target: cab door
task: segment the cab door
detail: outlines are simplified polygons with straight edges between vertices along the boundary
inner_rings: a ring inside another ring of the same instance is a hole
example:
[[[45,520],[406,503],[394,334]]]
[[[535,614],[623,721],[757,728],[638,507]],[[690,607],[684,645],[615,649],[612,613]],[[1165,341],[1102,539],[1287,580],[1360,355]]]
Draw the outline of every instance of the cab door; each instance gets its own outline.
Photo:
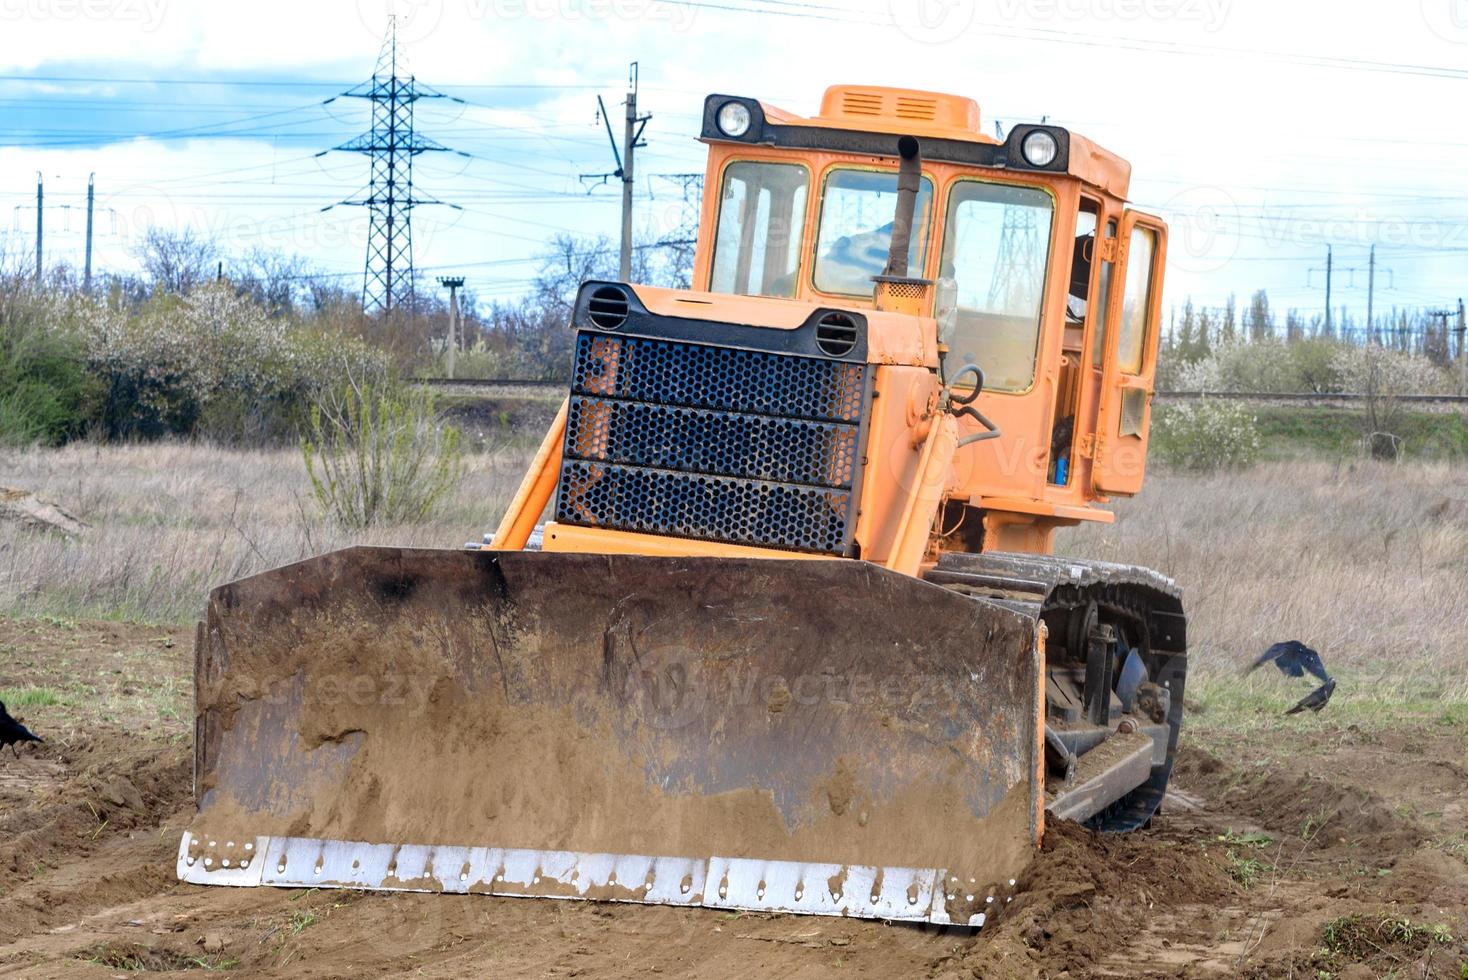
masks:
[[[1119,267],[1105,332],[1102,379],[1092,477],[1096,491],[1106,494],[1132,495],[1140,490],[1144,477],[1159,336],[1163,271],[1166,251],[1166,225],[1158,218],[1127,209],[1123,215],[1118,243]]]

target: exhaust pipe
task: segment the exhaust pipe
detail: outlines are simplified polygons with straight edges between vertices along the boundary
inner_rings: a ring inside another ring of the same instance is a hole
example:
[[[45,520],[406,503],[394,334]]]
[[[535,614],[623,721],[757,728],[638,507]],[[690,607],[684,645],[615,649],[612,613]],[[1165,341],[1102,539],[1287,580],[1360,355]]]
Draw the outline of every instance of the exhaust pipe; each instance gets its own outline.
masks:
[[[888,259],[883,276],[903,278],[908,276],[908,257],[915,214],[916,202],[921,180],[921,158],[918,140],[911,136],[901,136],[898,141],[898,151],[900,162],[897,184],[897,197]]]

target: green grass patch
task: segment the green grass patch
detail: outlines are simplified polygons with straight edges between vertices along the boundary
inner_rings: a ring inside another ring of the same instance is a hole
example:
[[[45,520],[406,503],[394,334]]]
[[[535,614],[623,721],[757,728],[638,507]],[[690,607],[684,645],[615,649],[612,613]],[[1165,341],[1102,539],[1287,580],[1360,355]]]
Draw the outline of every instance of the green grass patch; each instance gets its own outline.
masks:
[[[1326,407],[1261,405],[1254,408],[1265,457],[1269,459],[1294,459],[1304,455],[1335,457],[1361,455],[1361,441],[1365,431],[1363,416],[1358,410]],[[1394,434],[1403,440],[1403,455],[1409,459],[1468,459],[1468,416],[1461,412],[1403,412],[1394,427]]]
[[[1274,839],[1266,834],[1254,832],[1238,833],[1230,829],[1216,839],[1228,846],[1261,848],[1270,846]]]
[[[1402,947],[1413,953],[1419,953],[1431,946],[1444,946],[1455,942],[1451,931],[1445,924],[1416,922],[1404,916],[1370,917],[1360,914],[1353,914],[1329,920],[1322,928],[1322,939],[1326,953],[1357,961],[1365,961],[1382,952],[1384,946]]]
[[[1247,856],[1231,850],[1228,854],[1228,861],[1227,870],[1230,877],[1244,888],[1249,889],[1258,883],[1264,874],[1267,866],[1256,856]]]
[[[69,699],[53,689],[40,687],[33,687],[20,689],[0,691],[0,700],[10,709],[33,707],[63,706],[71,703]]]
[[[1428,672],[1419,672],[1398,677],[1383,677],[1343,668],[1333,673],[1338,685],[1330,702],[1318,714],[1306,711],[1286,716],[1286,711],[1313,689],[1314,682],[1287,678],[1272,671],[1245,676],[1208,674],[1189,679],[1188,698],[1193,707],[1183,725],[1195,735],[1240,734],[1275,730],[1285,726],[1301,731],[1332,732],[1353,724],[1366,731],[1399,727],[1404,722],[1417,722],[1464,729],[1468,738],[1468,685],[1460,679],[1445,681]]]

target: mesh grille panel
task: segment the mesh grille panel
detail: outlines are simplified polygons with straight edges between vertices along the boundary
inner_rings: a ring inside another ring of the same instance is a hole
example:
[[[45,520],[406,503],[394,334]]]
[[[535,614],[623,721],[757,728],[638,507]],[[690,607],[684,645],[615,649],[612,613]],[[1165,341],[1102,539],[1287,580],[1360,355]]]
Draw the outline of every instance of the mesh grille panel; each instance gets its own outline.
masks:
[[[617,397],[640,401],[817,420],[858,422],[862,410],[865,365],[780,354],[638,338],[599,335],[583,332],[578,336],[572,393]]]
[[[856,430],[854,426],[608,400],[572,396],[569,410],[567,443],[576,458],[787,483],[815,484],[850,489],[855,471]]]
[[[851,492],[575,461],[566,461],[561,470],[561,500],[557,518],[563,522],[641,532],[807,551],[840,553],[845,547]]]
[[[556,517],[562,523],[840,555],[851,541],[860,458],[859,433],[865,398],[865,364],[635,337],[610,336],[582,331],[578,336]]]

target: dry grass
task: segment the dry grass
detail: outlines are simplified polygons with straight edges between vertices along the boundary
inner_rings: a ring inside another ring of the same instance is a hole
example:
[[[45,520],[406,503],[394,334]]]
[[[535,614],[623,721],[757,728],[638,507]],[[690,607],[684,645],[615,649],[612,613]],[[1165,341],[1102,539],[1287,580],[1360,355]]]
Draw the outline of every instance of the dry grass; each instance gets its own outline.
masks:
[[[467,457],[465,477],[431,522],[348,533],[322,521],[308,486],[299,450],[229,450],[186,443],[115,447],[76,445],[57,450],[0,451],[0,483],[35,490],[93,525],[79,541],[0,525],[0,613],[16,616],[56,616],[74,619],[114,618],[150,622],[188,622],[199,615],[207,589],[222,582],[353,543],[457,547],[491,529],[519,481],[530,454],[518,451]]]
[[[1234,681],[1243,665],[1274,641],[1296,637],[1320,649],[1328,667],[1348,680],[1336,698],[1386,706],[1425,696],[1451,701],[1468,699],[1468,635],[1461,618],[1468,607],[1468,470],[1444,464],[1270,463],[1239,473],[1206,476],[1154,472],[1140,498],[1119,502],[1117,523],[1063,531],[1059,544],[1066,553],[1148,565],[1174,576],[1185,589],[1194,659],[1192,695],[1249,702],[1268,715],[1305,693],[1304,685],[1263,670],[1245,682]],[[492,527],[527,463],[529,450],[468,457],[466,476],[434,522],[354,533],[332,529],[316,515],[297,451],[237,451],[175,443],[134,447],[76,447],[0,454],[0,482],[36,490],[94,524],[79,542],[0,527],[0,614],[181,623],[194,619],[213,584],[351,543],[455,547]]]
[[[1243,472],[1205,476],[1152,474],[1141,496],[1119,503],[1117,524],[1063,531],[1059,544],[1066,553],[1143,564],[1171,574],[1185,589],[1195,694],[1216,701],[1251,703],[1272,713],[1310,690],[1303,681],[1288,681],[1272,669],[1237,681],[1239,672],[1272,642],[1297,638],[1320,650],[1327,668],[1343,678],[1336,700],[1364,709],[1422,699],[1461,702],[1468,696],[1468,633],[1462,617],[1468,606],[1468,468],[1438,464],[1296,462],[1265,464]]]

